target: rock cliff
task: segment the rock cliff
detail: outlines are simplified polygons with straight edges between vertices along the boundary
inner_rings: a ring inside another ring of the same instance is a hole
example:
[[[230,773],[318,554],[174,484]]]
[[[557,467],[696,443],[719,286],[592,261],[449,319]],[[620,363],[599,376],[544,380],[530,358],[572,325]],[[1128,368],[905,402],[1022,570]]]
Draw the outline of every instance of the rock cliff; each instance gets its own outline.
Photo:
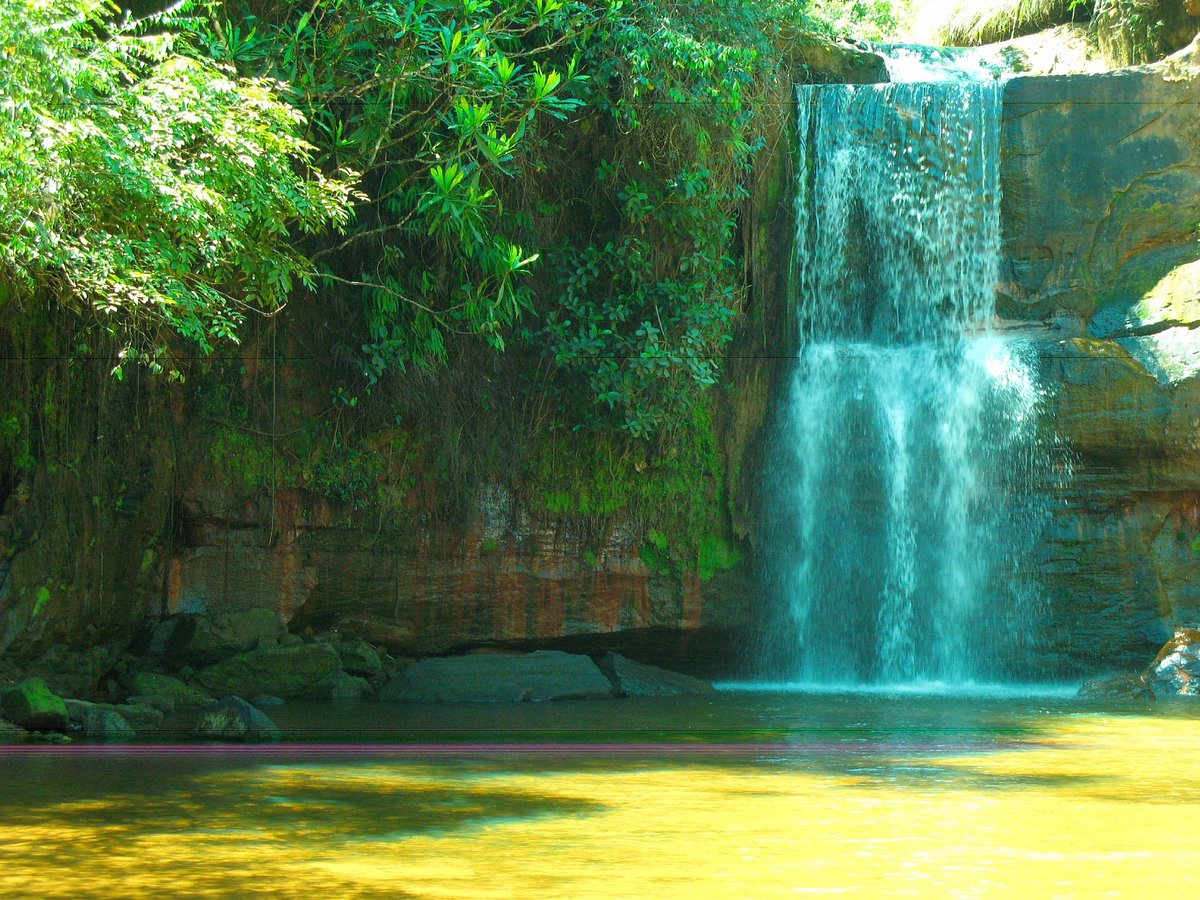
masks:
[[[1049,426],[1061,438],[1072,468],[1039,562],[1047,575],[1052,615],[1046,667],[1075,671],[1142,666],[1178,625],[1196,621],[1200,611],[1200,554],[1193,544],[1200,533],[1200,247],[1200,45],[1195,44],[1160,64],[1097,75],[1013,79],[1005,89],[1002,173],[1006,271],[998,308],[1031,336],[1039,351]]]

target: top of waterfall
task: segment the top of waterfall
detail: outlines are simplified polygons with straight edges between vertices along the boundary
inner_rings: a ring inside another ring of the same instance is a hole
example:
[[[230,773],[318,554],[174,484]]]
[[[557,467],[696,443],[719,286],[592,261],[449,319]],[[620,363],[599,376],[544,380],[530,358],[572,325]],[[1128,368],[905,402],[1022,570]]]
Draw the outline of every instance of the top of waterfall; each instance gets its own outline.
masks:
[[[914,44],[882,44],[872,48],[884,59],[889,78],[894,82],[997,81],[1014,74],[1004,56],[994,48],[984,47],[977,48],[937,47]]]

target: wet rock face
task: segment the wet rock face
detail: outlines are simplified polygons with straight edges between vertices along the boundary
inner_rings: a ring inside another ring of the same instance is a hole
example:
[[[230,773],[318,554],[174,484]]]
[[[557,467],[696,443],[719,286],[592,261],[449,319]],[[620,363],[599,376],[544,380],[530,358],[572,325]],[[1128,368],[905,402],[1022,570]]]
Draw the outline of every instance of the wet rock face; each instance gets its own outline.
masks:
[[[1084,684],[1079,693],[1081,697],[1093,699],[1144,700],[1173,697],[1200,697],[1200,629],[1193,627],[1175,628],[1174,635],[1165,643],[1152,663],[1139,674],[1125,673],[1102,679],[1091,680]]]
[[[1043,574],[1049,603],[1043,663],[1048,674],[1140,668],[1178,625],[1195,621],[1200,610],[1200,553],[1194,548],[1200,527],[1200,249],[1197,237],[1200,192],[1200,45],[1195,45],[1163,64],[1101,75],[1013,79],[1005,90],[1002,146],[1003,221],[1006,261],[998,309],[1034,337],[1046,399],[1047,426],[1057,434],[1074,475],[1053,488],[1059,501],[1035,562]]]
[[[1173,696],[1200,696],[1200,630],[1193,628],[1179,628],[1172,639],[1164,646],[1155,660],[1144,674],[1143,678],[1156,697]]]

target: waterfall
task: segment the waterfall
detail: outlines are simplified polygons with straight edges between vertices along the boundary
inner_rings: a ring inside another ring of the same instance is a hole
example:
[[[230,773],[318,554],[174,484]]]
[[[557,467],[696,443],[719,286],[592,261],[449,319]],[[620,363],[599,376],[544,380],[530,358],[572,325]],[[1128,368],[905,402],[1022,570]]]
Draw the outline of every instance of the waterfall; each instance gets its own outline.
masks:
[[[992,333],[999,261],[999,84],[991,80],[798,87],[799,172],[796,199],[796,307],[798,357],[777,419],[766,501],[771,519],[767,551],[781,608],[773,635],[772,674],[803,682],[835,684],[963,683],[1018,679],[1036,628],[1037,594],[1022,568],[1040,528],[1045,457],[1038,439],[1038,385],[1020,345]]]

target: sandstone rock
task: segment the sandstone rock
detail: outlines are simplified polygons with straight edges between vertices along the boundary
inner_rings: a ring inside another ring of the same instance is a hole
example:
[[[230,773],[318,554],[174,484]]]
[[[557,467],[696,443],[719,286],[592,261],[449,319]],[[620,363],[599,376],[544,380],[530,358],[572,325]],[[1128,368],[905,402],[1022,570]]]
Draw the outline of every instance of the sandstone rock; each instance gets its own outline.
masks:
[[[229,740],[264,743],[281,741],[282,735],[276,724],[263,712],[237,696],[227,696],[221,700],[215,708],[204,713],[194,726],[194,733],[203,738],[215,740]]]
[[[1178,628],[1174,636],[1162,649],[1143,677],[1156,697],[1177,696],[1200,696],[1200,628]]]
[[[382,677],[384,673],[383,665],[378,650],[373,646],[365,641],[356,639],[341,642],[333,645],[335,651],[341,661],[342,668],[348,673],[370,679],[377,679]]]
[[[1105,678],[1088,680],[1080,689],[1078,696],[1088,699],[1132,700],[1153,700],[1155,695],[1142,676],[1129,673],[1125,673]]]
[[[700,679],[634,661],[610,651],[600,663],[600,669],[613,683],[615,695],[629,697],[656,696],[674,696],[688,694],[715,694],[712,685]]]
[[[41,677],[32,677],[15,686],[0,691],[0,709],[6,718],[15,724],[29,730],[64,731],[69,727],[70,721],[67,706],[62,698],[53,693]]]
[[[200,671],[195,678],[204,689],[216,694],[253,695],[260,693],[270,693],[286,699],[304,695],[312,687],[340,669],[340,661],[331,646],[322,644],[305,644],[297,647],[280,647],[249,652],[230,658]]]
[[[125,718],[110,705],[70,699],[66,701],[72,727],[78,730],[83,737],[100,740],[126,740],[135,736],[135,730]]]
[[[178,708],[200,708],[213,705],[216,701],[211,696],[171,676],[156,673],[138,672],[132,678],[129,685],[134,695],[130,697],[131,702],[152,706],[167,714]]]
[[[380,699],[410,702],[509,702],[610,697],[613,686],[588,657],[556,651],[538,651],[523,655],[485,654],[427,659],[412,664],[399,671],[380,692]]]

